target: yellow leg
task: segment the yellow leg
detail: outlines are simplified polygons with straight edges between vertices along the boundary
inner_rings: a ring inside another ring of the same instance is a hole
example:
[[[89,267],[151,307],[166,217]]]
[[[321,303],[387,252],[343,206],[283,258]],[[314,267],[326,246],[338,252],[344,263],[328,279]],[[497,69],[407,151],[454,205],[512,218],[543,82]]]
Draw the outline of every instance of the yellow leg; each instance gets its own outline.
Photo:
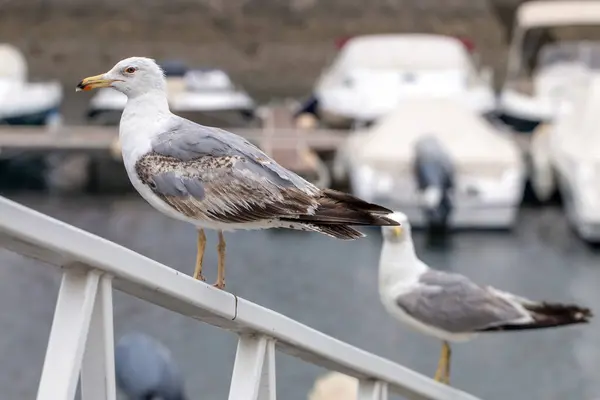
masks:
[[[197,255],[195,268],[193,277],[198,280],[205,281],[205,279],[202,273],[202,269],[203,257],[205,251],[206,243],[206,237],[205,233],[203,229],[198,229],[197,246]]]
[[[217,248],[218,252],[218,267],[217,280],[214,286],[220,289],[225,289],[225,256],[226,244],[223,233],[222,231],[218,231],[218,240],[219,240]]]
[[[443,376],[445,370],[444,365],[444,348],[442,344],[440,355],[438,362],[438,364],[434,378],[434,380],[439,381],[437,382],[442,382]]]
[[[450,385],[450,375],[451,355],[451,350],[450,346],[448,342],[444,342],[445,351],[446,355],[445,360],[446,358],[445,369],[445,377],[444,382],[448,385]]]
[[[451,353],[450,346],[448,342],[444,341],[441,350],[440,357],[434,379],[439,382],[449,384],[450,364],[450,357]]]

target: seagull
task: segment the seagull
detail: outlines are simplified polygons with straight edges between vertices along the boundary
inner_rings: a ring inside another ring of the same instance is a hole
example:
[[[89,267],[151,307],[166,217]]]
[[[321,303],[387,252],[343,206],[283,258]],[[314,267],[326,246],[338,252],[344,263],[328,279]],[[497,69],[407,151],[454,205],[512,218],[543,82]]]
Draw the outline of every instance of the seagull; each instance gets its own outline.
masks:
[[[348,194],[328,189],[321,189],[281,166],[245,139],[228,131],[195,123],[171,113],[167,100],[165,74],[153,59],[139,57],[132,57],[120,61],[107,73],[83,79],[77,86],[76,91],[112,87],[129,97],[120,121],[119,136],[124,165],[132,184],[144,199],[156,209],[170,217],[190,223],[197,228],[197,253],[194,278],[205,281],[202,271],[202,262],[206,244],[204,229],[218,230],[218,272],[215,287],[225,289],[225,246],[224,231],[281,228],[318,232],[338,239],[351,240],[365,236],[350,225],[396,226],[396,222],[386,217],[392,210],[365,201]]]
[[[183,379],[179,369],[173,359],[171,353],[164,345],[153,338],[140,333],[128,333],[121,338],[115,347],[115,375],[119,389],[126,395],[129,400],[186,400]]]
[[[431,269],[417,257],[411,236],[411,229],[407,217],[402,213],[396,212],[389,216],[399,222],[400,226],[382,227],[383,243],[379,264],[379,288],[380,298],[386,310],[393,316],[416,330],[441,340],[442,347],[435,379],[449,385],[450,373],[450,342],[462,342],[470,340],[482,333],[548,328],[573,324],[588,323],[593,314],[590,310],[576,305],[533,301],[487,286],[480,286],[463,275],[435,270]]]

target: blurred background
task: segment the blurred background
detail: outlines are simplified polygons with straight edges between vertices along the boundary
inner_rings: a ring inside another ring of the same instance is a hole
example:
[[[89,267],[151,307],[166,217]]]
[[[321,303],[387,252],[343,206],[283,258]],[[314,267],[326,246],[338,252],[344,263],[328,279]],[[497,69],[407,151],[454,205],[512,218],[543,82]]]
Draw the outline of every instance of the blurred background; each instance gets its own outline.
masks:
[[[153,57],[166,69],[171,110],[195,121],[225,128],[245,136],[282,164],[322,187],[337,188],[406,213],[413,224],[416,253],[433,268],[465,274],[477,282],[539,300],[574,302],[595,309],[600,305],[600,210],[600,121],[596,111],[600,105],[600,1],[440,0],[148,0],[144,1],[0,0],[0,193],[17,202],[108,239],[183,272],[192,275],[196,246],[194,228],[157,213],[132,190],[120,158],[117,126],[126,98],[111,89],[75,94],[75,86],[82,78],[107,71],[120,59],[132,56]],[[366,229],[367,237],[357,242],[343,242],[312,233],[285,231],[238,232],[229,234],[227,290],[342,340],[433,377],[440,342],[411,331],[387,314],[380,303],[377,284],[377,266],[382,237],[377,229]],[[597,370],[600,366],[600,331],[596,321],[587,326],[532,332],[492,334],[453,348],[452,385],[484,399],[598,399],[600,392]],[[0,249],[0,386],[5,399],[34,399],[39,380],[60,279],[54,268]],[[165,345],[180,370],[188,399],[221,399],[227,396],[237,337],[120,293],[115,294],[115,339],[131,332],[143,332]],[[279,353],[277,357],[277,388],[280,399],[306,400],[317,378],[328,372]],[[207,280],[216,278],[216,235],[210,231],[205,259]],[[330,398],[345,400],[341,391]]]
[[[296,0],[290,1],[262,0],[190,0],[127,2],[112,0],[85,2],[70,0],[5,0],[1,3],[0,32],[3,41],[17,45],[28,59],[32,78],[58,79],[69,86],[65,96],[78,104],[83,103],[70,88],[74,81],[94,71],[103,72],[120,59],[134,55],[146,55],[161,59],[174,58],[186,60],[189,64],[224,68],[238,82],[261,101],[276,97],[307,95],[323,67],[336,53],[336,41],[347,36],[362,34],[394,32],[427,32],[466,36],[476,43],[485,61],[503,69],[505,65],[506,44],[511,22],[505,15],[513,12],[518,0],[457,0],[447,1],[379,0],[366,3],[356,0]],[[74,121],[81,117],[81,110],[70,104],[65,110]]]

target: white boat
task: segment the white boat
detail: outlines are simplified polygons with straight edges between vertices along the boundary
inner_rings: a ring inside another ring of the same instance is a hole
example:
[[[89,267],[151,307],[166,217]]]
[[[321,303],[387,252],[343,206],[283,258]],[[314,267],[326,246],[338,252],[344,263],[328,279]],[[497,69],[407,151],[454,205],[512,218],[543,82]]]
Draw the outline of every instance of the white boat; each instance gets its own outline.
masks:
[[[520,150],[507,131],[502,131],[465,105],[450,99],[412,99],[405,102],[393,112],[376,122],[371,128],[351,133],[347,142],[341,149],[336,162],[347,170],[353,193],[366,200],[405,212],[414,226],[430,226],[434,222],[428,214],[430,207],[448,207],[442,199],[446,198],[451,208],[447,221],[448,228],[512,228],[523,196],[526,171]],[[438,159],[440,166],[424,166],[417,156],[417,149],[426,137],[438,142],[432,153],[444,153]],[[423,168],[430,168],[437,175],[424,185],[419,180],[419,170]],[[442,185],[446,162],[443,158],[451,160],[450,177],[453,183],[448,187]]]
[[[562,1],[531,1],[523,3],[517,10],[512,42],[509,49],[506,79],[500,94],[498,107],[504,121],[521,131],[532,131],[538,124],[552,121],[556,113],[557,106],[574,77],[583,73],[590,67],[587,58],[595,44],[589,41],[592,31],[600,29],[600,1],[566,1]]]
[[[492,71],[488,68],[478,69],[475,61],[462,41],[452,37],[428,34],[382,34],[355,37],[348,40],[333,63],[325,69],[317,83],[311,100],[315,103],[316,112],[325,125],[332,127],[348,127],[355,123],[366,124],[378,119],[397,108],[404,99],[415,97],[447,97],[463,103],[476,112],[484,114],[495,111],[496,101],[492,86]]]
[[[63,97],[62,87],[58,81],[40,82],[28,82],[28,71],[26,59],[20,50],[9,44],[0,44],[0,124],[19,125],[50,125],[59,123],[61,118],[60,109]]]
[[[585,240],[591,242],[600,242],[600,113],[600,44],[595,51],[594,70],[572,82],[559,107],[553,123],[542,126],[533,133],[532,157],[539,173],[531,179],[538,178],[532,182],[537,196],[542,200],[548,199],[556,188],[560,191],[568,221],[578,234]]]
[[[252,118],[256,106],[254,100],[242,89],[235,86],[228,75],[220,69],[189,69],[183,64],[179,62],[161,63],[167,78],[168,97],[171,110],[176,113],[196,120],[191,114],[198,113],[210,113],[217,114],[223,112],[235,112],[244,118]],[[121,113],[126,103],[126,96],[121,93],[111,89],[102,89],[91,99],[87,117],[101,123],[117,123]]]

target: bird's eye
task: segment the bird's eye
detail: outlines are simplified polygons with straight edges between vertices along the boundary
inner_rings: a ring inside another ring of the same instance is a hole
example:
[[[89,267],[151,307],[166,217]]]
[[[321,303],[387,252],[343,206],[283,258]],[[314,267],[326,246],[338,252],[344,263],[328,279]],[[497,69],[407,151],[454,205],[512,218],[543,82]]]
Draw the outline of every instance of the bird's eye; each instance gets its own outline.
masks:
[[[124,72],[125,72],[129,74],[133,74],[137,69],[134,67],[130,67],[132,66],[125,68]]]

